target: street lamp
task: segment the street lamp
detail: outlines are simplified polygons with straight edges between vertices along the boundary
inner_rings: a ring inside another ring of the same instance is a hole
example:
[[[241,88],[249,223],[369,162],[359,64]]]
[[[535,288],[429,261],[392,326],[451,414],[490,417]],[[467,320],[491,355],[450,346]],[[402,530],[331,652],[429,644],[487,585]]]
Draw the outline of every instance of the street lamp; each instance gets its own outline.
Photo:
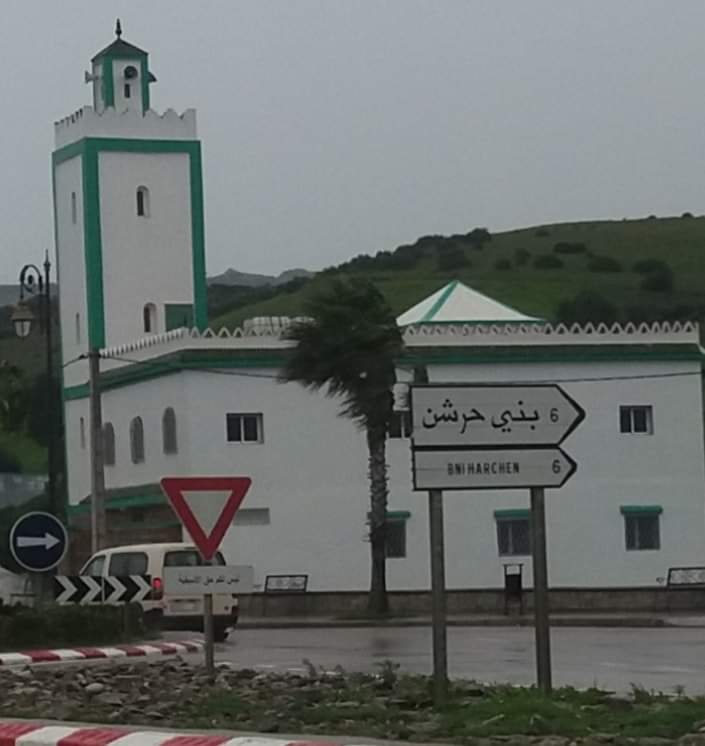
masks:
[[[47,392],[46,417],[48,432],[48,484],[49,512],[59,517],[59,507],[56,492],[56,424],[54,400],[52,332],[51,315],[51,295],[50,274],[51,266],[47,250],[42,272],[35,264],[28,264],[23,267],[19,276],[20,298],[11,318],[17,337],[27,338],[32,331],[35,315],[25,300],[25,293],[29,298],[38,297],[41,303],[40,326],[45,333]]]

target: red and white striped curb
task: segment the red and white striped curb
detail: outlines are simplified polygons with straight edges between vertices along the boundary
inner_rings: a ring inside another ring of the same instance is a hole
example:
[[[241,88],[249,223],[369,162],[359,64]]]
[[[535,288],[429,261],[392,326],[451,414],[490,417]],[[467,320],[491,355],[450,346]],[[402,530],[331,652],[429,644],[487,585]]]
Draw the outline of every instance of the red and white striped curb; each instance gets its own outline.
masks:
[[[176,642],[156,642],[147,644],[131,645],[121,645],[105,647],[83,647],[64,649],[50,649],[11,653],[0,653],[0,666],[64,662],[94,659],[100,659],[168,655],[192,652],[199,652],[203,647],[203,642],[198,640],[189,640]],[[0,746],[6,746],[3,742],[0,736]]]
[[[106,746],[110,744],[114,746],[337,746],[333,743],[321,741],[292,741],[259,737],[234,737],[199,734],[184,734],[149,731],[133,731],[114,728],[92,727],[77,727],[0,721],[0,746]]]

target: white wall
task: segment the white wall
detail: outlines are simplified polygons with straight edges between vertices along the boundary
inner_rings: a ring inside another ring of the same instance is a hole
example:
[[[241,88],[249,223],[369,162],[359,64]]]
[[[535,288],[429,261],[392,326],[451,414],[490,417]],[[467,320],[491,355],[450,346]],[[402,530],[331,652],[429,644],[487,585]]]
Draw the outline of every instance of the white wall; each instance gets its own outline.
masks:
[[[222,546],[230,562],[253,564],[258,584],[271,573],[309,573],[311,589],[363,590],[369,583],[369,546],[365,540],[368,504],[367,457],[364,437],[351,422],[337,416],[338,404],[320,394],[310,394],[294,384],[280,384],[273,380],[274,371],[245,369],[228,375],[203,372],[180,373],[105,394],[105,419],[115,421],[119,465],[107,473],[109,487],[152,482],[168,474],[250,475],[254,483],[244,508],[270,508],[271,525],[233,525]],[[705,475],[700,377],[697,363],[587,364],[446,366],[429,370],[431,380],[482,381],[602,378],[681,372],[689,375],[655,379],[564,383],[566,389],[587,411],[587,419],[562,447],[579,462],[579,471],[563,489],[547,491],[549,574],[554,587],[654,585],[673,566],[705,563]],[[450,493],[445,493],[446,565],[448,588],[501,586],[503,562],[523,561],[526,586],[531,584],[530,558],[499,558],[494,510],[529,507],[528,490]],[[388,441],[391,510],[408,510],[406,558],[388,560],[389,587],[397,589],[428,588],[427,495],[412,491],[408,440]],[[660,551],[626,551],[621,505],[662,505]],[[224,415],[228,412],[262,412],[264,425],[264,444],[226,443]],[[619,404],[648,404],[654,407],[654,435],[624,435],[619,432]],[[127,437],[130,419],[138,413],[144,418],[148,463],[135,467],[130,464]],[[179,457],[161,455],[161,412],[168,405],[174,406],[179,424]]]
[[[83,217],[83,199],[81,157],[76,157],[58,165],[55,170],[56,251],[57,259],[62,350],[64,363],[74,359],[86,351],[88,329]],[[85,381],[86,365],[74,364],[64,368],[64,383],[68,386]],[[76,193],[76,223],[72,221],[71,193]],[[75,330],[75,318],[77,313],[80,317],[81,338],[77,340]]]
[[[106,324],[106,346],[117,345],[144,336],[143,306],[150,302],[157,304],[158,331],[164,331],[164,305],[168,303],[193,303],[193,277],[189,159],[187,154],[147,154],[102,152],[99,156],[104,292]],[[136,189],[142,185],[149,189],[149,218],[136,215]]]

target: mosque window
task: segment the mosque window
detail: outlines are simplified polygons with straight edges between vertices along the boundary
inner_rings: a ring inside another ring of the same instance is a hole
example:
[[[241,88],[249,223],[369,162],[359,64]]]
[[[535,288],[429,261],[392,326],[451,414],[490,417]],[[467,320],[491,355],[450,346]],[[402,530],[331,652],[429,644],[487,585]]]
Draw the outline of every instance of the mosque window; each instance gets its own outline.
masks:
[[[124,98],[126,99],[130,99],[131,97],[131,87],[129,83],[124,84]]]
[[[166,454],[175,454],[178,452],[177,433],[177,426],[175,412],[173,408],[169,407],[163,413],[162,423],[163,451]]]
[[[136,205],[137,215],[141,217],[149,217],[149,192],[148,188],[144,186],[137,187],[136,196]]]
[[[141,417],[135,417],[130,424],[130,437],[131,455],[132,463],[136,464],[145,462],[144,430]]]
[[[104,466],[114,466],[116,461],[115,448],[115,437],[114,426],[109,422],[104,424],[103,430]]]
[[[75,191],[71,193],[71,218],[72,224],[77,224],[77,196]]]
[[[147,303],[143,309],[143,320],[144,332],[148,334],[154,333],[157,331],[156,306],[151,303]]]

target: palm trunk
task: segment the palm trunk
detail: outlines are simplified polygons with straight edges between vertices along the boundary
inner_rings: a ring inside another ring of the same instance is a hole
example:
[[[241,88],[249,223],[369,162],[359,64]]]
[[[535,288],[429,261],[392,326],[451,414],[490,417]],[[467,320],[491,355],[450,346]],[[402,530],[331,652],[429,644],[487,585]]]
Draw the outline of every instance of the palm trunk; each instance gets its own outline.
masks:
[[[386,584],[386,521],[388,489],[387,484],[386,441],[386,428],[380,427],[367,429],[367,439],[369,455],[369,472],[371,505],[370,512],[371,580],[368,610],[375,614],[385,614],[388,610],[388,604]]]

